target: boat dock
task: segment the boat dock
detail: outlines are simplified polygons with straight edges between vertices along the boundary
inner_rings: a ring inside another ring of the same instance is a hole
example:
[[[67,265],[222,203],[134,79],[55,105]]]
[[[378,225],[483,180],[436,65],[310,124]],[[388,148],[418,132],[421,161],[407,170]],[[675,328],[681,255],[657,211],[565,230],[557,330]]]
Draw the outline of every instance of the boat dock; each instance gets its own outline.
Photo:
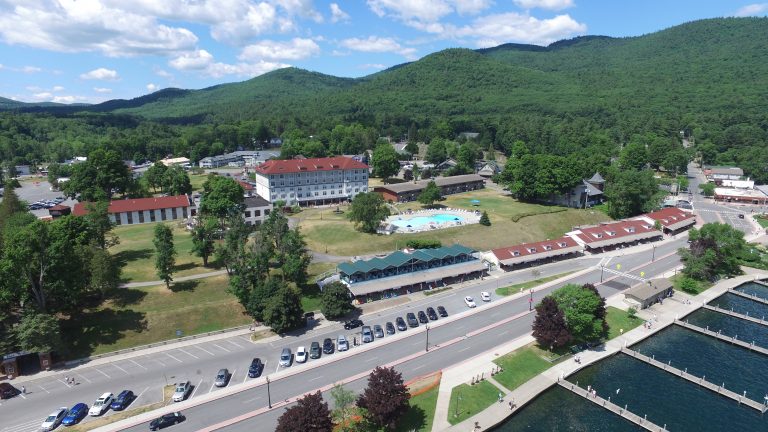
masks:
[[[768,356],[768,350],[762,347],[755,345],[754,342],[748,343],[738,339],[738,335],[732,337],[720,334],[719,332],[716,332],[678,320],[674,323],[689,329],[721,340]]]
[[[760,319],[747,315],[738,313],[731,310],[727,310],[716,306],[704,305],[703,308],[716,312],[724,314],[761,325],[768,326],[768,321],[765,321],[764,316]]]
[[[729,289],[728,292],[729,293],[745,298],[762,303],[763,304],[768,305],[768,300],[752,295],[739,291],[731,289]]]

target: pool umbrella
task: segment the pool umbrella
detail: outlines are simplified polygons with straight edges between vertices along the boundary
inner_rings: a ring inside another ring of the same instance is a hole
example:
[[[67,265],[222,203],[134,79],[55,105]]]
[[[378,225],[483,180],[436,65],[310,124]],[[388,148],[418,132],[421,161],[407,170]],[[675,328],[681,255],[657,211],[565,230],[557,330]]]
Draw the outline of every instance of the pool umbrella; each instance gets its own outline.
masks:
[[[479,200],[475,199],[474,199],[470,201],[472,205],[477,206],[479,206],[480,202]]]

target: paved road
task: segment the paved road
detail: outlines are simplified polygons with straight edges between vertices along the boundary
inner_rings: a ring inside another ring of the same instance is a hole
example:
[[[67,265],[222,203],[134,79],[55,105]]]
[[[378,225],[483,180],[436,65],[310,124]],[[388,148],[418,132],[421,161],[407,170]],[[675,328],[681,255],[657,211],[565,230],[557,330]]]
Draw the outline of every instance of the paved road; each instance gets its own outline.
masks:
[[[688,172],[689,180],[689,190],[693,191],[692,195],[694,208],[696,212],[704,223],[726,223],[742,231],[746,234],[752,233],[755,228],[746,216],[753,210],[762,208],[758,206],[730,204],[726,205],[716,202],[711,198],[704,197],[700,192],[699,185],[707,182],[700,169],[690,163]],[[744,215],[744,218],[740,218],[739,215]]]

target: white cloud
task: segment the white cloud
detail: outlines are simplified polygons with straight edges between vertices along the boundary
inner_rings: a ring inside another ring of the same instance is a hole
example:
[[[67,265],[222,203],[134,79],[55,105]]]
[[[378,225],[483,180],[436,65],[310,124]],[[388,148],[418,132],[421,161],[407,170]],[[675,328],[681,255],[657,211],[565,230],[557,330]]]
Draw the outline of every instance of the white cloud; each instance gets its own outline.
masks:
[[[98,93],[105,94],[113,92],[111,88],[95,87],[94,86],[93,90]]]
[[[24,73],[37,73],[42,71],[42,69],[38,67],[32,66],[25,66],[21,68],[20,71]]]
[[[207,50],[195,50],[197,51],[186,52],[168,62],[170,66],[178,70],[201,70],[207,68],[213,61],[213,56]]]
[[[768,12],[768,3],[757,3],[744,6],[738,9],[734,14],[734,16],[739,17],[745,17],[750,16],[763,15]]]
[[[538,19],[527,14],[505,13],[476,18],[470,25],[455,29],[452,33],[458,37],[474,37],[478,46],[483,47],[493,46],[509,42],[518,42],[544,45],[571,36],[586,33],[587,25],[576,21],[568,15],[559,15],[550,19]]]
[[[350,15],[343,11],[337,3],[331,3],[329,7],[331,11],[332,16],[331,18],[331,22],[334,23],[341,21],[346,21],[350,19]]]
[[[158,86],[153,83],[150,83],[146,85],[147,90],[151,93],[152,92],[156,91],[158,88]]]
[[[114,81],[119,80],[119,76],[116,71],[104,68],[97,68],[97,69],[81,74],[79,78],[86,80],[95,80]]]
[[[456,10],[459,14],[476,14],[489,7],[494,3],[490,0],[454,0],[454,6]]]
[[[49,92],[39,92],[41,93],[36,93],[32,95],[33,100],[38,101],[48,101],[52,100],[53,96],[53,94]]]
[[[345,39],[340,42],[341,46],[354,51],[379,53],[384,52],[388,52],[400,54],[410,60],[416,59],[416,48],[404,47],[392,38],[386,38],[374,36],[370,36],[366,39],[354,38]]]
[[[573,0],[514,0],[514,3],[520,7],[526,9],[531,9],[536,8],[550,10],[560,10],[572,7],[574,4]]]
[[[374,63],[368,63],[366,64],[362,64],[358,66],[358,68],[363,69],[384,69],[386,66],[384,64]]]
[[[264,40],[254,44],[246,46],[238,57],[240,60],[247,61],[260,60],[264,59],[269,60],[297,60],[306,58],[320,53],[320,47],[311,39],[295,38],[290,41],[283,42],[267,40]]]
[[[62,86],[54,86],[52,89],[53,92],[60,92],[64,90],[65,88]]]
[[[60,103],[69,104],[77,102],[81,102],[86,100],[88,99],[83,97],[77,96],[68,95],[66,96],[55,96],[52,98],[52,102]]]
[[[404,21],[414,20],[431,22],[436,21],[445,16],[451,13],[453,10],[448,0],[368,0],[367,3],[371,10],[380,17],[389,16],[393,16]]]
[[[283,9],[290,15],[297,15],[305,18],[309,18],[318,23],[324,22],[321,14],[313,8],[313,0],[273,0],[271,1]]]

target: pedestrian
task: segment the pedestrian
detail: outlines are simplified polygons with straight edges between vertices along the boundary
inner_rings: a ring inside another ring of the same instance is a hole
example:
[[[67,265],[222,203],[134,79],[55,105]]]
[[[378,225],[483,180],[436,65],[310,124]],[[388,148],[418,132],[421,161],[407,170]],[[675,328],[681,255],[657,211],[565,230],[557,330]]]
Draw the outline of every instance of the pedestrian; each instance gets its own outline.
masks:
[[[498,395],[498,400],[500,404],[503,400],[503,393],[499,392]]]
[[[64,378],[66,384],[69,385],[69,378],[70,377],[66,376]]]
[[[21,388],[21,392],[22,394],[26,394],[26,390],[25,386],[22,385]]]

